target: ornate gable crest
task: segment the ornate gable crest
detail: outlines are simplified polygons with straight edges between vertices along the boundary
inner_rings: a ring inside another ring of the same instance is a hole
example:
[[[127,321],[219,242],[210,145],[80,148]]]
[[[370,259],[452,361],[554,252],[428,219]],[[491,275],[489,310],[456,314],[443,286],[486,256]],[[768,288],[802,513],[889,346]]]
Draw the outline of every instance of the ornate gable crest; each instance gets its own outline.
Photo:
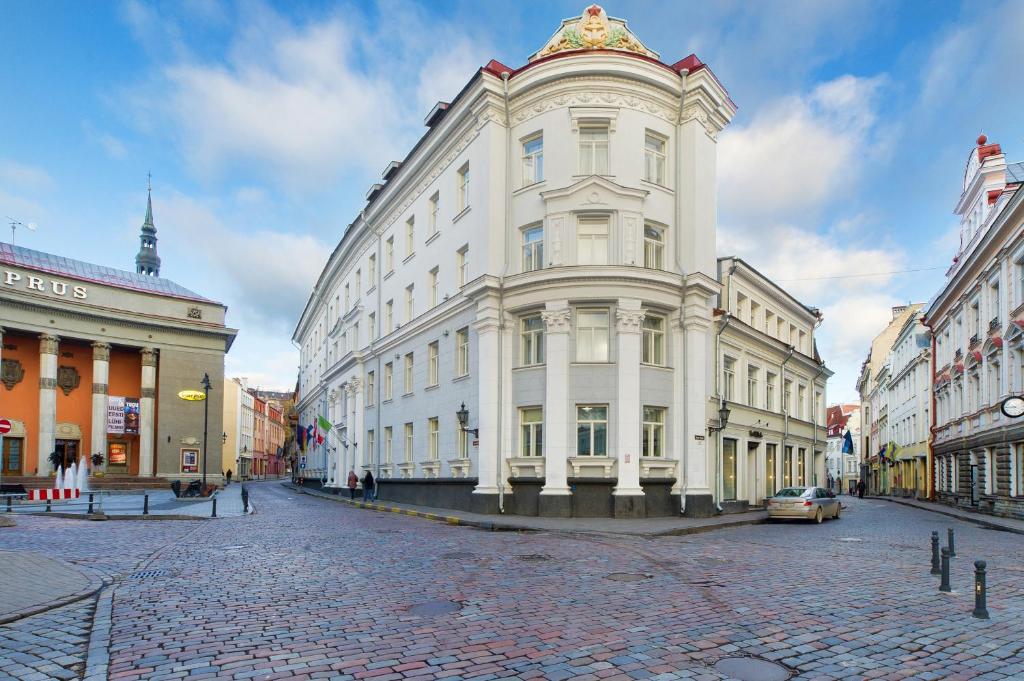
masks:
[[[59,366],[57,372],[57,384],[63,391],[66,397],[80,385],[80,375],[76,368],[72,366]]]
[[[560,28],[543,49],[530,58],[530,62],[558,52],[567,51],[605,49],[629,51],[658,59],[658,54],[646,48],[628,28],[624,19],[609,18],[603,8],[595,4],[587,8],[579,18],[564,19]]]
[[[19,360],[13,359],[4,359],[0,361],[0,380],[8,390],[13,390],[14,386],[22,381],[24,377],[24,369]]]

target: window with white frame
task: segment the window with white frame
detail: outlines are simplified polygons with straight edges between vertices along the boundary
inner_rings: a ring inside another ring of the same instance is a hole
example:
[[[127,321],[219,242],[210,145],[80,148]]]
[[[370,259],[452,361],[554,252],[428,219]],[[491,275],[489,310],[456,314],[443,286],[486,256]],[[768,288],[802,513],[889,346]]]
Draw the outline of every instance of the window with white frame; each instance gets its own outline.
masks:
[[[766,394],[765,409],[771,411],[775,411],[776,407],[776,400],[775,396],[777,381],[777,375],[768,371],[766,374]]]
[[[342,313],[347,313],[351,308],[350,285],[346,283],[344,287],[344,308]]]
[[[405,307],[406,323],[410,322],[415,316],[414,285],[411,284],[405,288]]]
[[[538,134],[523,141],[522,150],[522,182],[523,186],[539,182],[543,180],[543,136]]]
[[[434,386],[438,385],[439,361],[439,344],[437,340],[428,344],[428,386]]]
[[[439,420],[436,416],[428,419],[428,460],[435,461],[439,459]]]
[[[376,326],[376,314],[372,312],[368,314],[368,325],[369,337],[371,341],[375,339],[377,331]]]
[[[644,267],[650,269],[664,270],[665,229],[646,222],[644,229]]]
[[[393,397],[393,362],[387,362],[384,367],[384,383],[383,388],[384,400],[391,400]]]
[[[428,278],[430,305],[431,309],[438,304],[438,294],[439,272],[439,267],[435,267],[429,271]]]
[[[737,440],[732,438],[723,438],[723,447],[722,463],[723,471],[722,485],[723,493],[723,500],[732,501],[737,499],[737,483],[738,479],[737,468]]]
[[[521,319],[520,325],[521,355],[521,362],[523,366],[544,364],[544,324],[541,315],[532,315]]]
[[[1015,296],[1016,308],[1024,304],[1024,254],[1022,254],[1014,260],[1015,287],[1016,286]]]
[[[520,408],[521,438],[521,457],[538,457],[543,456],[543,409],[539,407]]]
[[[736,378],[735,374],[736,370],[736,359],[729,357],[723,357],[723,363],[722,382],[721,393],[723,400],[734,401]]]
[[[576,362],[609,362],[609,314],[607,310],[585,309],[579,309],[577,313],[576,333],[577,337]]]
[[[358,302],[361,297],[362,285],[361,270],[356,270],[355,275],[355,294],[356,302],[358,305]]]
[[[383,451],[384,464],[389,465],[392,463],[393,457],[393,429],[390,425],[384,428],[384,453]]]
[[[365,401],[367,406],[373,406],[375,398],[375,372],[370,370],[367,374]]]
[[[370,288],[375,287],[376,273],[376,254],[371,254],[368,259],[368,284]]]
[[[470,439],[469,441],[470,434],[467,432],[457,423],[456,428],[457,455],[459,459],[468,459],[469,455]]]
[[[791,414],[792,388],[792,381],[788,379],[784,381],[783,394],[783,409],[784,413]]]
[[[661,185],[666,185],[666,153],[667,143],[664,137],[650,131],[645,134],[644,161],[644,179],[650,182]]]
[[[664,317],[648,313],[644,317],[642,324],[642,363],[661,366],[665,365],[665,326],[666,322]]]
[[[458,378],[469,374],[470,357],[469,356],[469,331],[468,327],[464,327],[456,332],[456,348],[457,352],[456,361],[456,374]]]
[[[470,176],[469,163],[467,162],[457,171],[457,193],[458,201],[457,208],[460,213],[469,206],[469,186]]]
[[[607,456],[608,405],[587,405],[577,407],[577,456]]]
[[[581,217],[578,224],[577,239],[577,262],[581,265],[608,265],[609,246],[609,221],[607,217]]]
[[[406,251],[406,257],[412,256],[415,251],[415,216],[410,216],[406,223],[405,239]]]
[[[460,287],[464,286],[469,280],[469,272],[468,243],[458,250],[456,256],[456,261],[458,285]]]
[[[752,407],[759,407],[759,375],[760,371],[758,367],[751,365],[747,365],[747,404]]]
[[[641,454],[646,457],[664,457],[664,449],[665,408],[659,407],[643,406],[643,415],[642,449]]]
[[[405,435],[405,452],[404,450],[405,461],[408,463],[414,461],[414,427],[413,423],[406,423],[404,427]]]
[[[414,389],[414,353],[407,353],[404,358],[404,383],[403,388],[405,394],[411,394]]]
[[[523,245],[522,249],[523,257],[522,267],[524,272],[539,270],[544,267],[544,250],[543,252],[544,231],[542,225],[537,225],[523,229],[522,234]]]
[[[430,198],[428,204],[428,226],[429,236],[432,236],[438,232],[439,193],[435,192]]]
[[[607,126],[589,125],[579,128],[579,175],[608,174],[609,160],[609,130]]]
[[[391,333],[394,329],[393,300],[388,300],[385,305],[385,333]]]
[[[365,448],[368,456],[371,461],[374,460],[375,448],[375,431],[371,429],[367,431],[366,438],[366,446]]]
[[[806,403],[806,396],[807,390],[805,386],[799,384],[798,389],[798,397],[796,417],[807,420]]]
[[[385,243],[385,268],[387,273],[390,273],[394,271],[394,237],[389,237]]]

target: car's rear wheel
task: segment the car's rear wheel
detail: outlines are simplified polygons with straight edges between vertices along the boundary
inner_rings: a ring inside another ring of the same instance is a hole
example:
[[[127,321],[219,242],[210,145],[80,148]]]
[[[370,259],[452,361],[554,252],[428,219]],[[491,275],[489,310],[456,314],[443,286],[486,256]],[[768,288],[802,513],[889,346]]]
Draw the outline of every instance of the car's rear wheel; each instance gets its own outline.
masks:
[[[816,511],[814,518],[814,522],[819,524],[823,522],[823,513],[821,507],[819,506]]]

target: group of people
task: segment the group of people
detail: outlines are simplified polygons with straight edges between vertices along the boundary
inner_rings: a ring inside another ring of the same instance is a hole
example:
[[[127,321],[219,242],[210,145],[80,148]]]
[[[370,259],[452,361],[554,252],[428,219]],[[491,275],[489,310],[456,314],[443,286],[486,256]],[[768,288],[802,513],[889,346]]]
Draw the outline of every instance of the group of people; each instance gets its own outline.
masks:
[[[363,499],[366,501],[374,501],[377,497],[376,483],[371,471],[367,470],[363,478]],[[356,491],[359,481],[358,477],[354,470],[350,470],[347,480],[347,485],[350,492],[350,499],[354,500]]]

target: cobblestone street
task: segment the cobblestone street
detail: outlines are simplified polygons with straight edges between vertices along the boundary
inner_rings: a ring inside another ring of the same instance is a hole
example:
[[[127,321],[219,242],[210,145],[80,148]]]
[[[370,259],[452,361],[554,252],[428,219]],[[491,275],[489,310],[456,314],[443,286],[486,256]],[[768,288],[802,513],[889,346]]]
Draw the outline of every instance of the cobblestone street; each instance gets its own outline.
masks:
[[[257,515],[198,522],[85,521],[19,516],[17,527],[1,530],[4,549],[44,552],[112,579],[99,598],[113,596],[110,622],[96,618],[89,666],[85,662],[95,598],[0,626],[0,677],[22,679],[109,677],[113,679],[228,678],[334,678],[338,679],[467,678],[623,679],[728,678],[713,666],[723,657],[754,656],[782,663],[799,678],[1021,678],[1024,674],[1024,538],[880,500],[842,499],[848,506],[838,523],[756,525],[683,537],[639,537],[528,532],[492,532],[364,510],[295,493],[276,483],[251,484]],[[940,594],[930,573],[930,532],[957,530],[951,594]],[[988,560],[990,621],[973,619],[972,562]],[[96,650],[109,636],[109,649]]]

